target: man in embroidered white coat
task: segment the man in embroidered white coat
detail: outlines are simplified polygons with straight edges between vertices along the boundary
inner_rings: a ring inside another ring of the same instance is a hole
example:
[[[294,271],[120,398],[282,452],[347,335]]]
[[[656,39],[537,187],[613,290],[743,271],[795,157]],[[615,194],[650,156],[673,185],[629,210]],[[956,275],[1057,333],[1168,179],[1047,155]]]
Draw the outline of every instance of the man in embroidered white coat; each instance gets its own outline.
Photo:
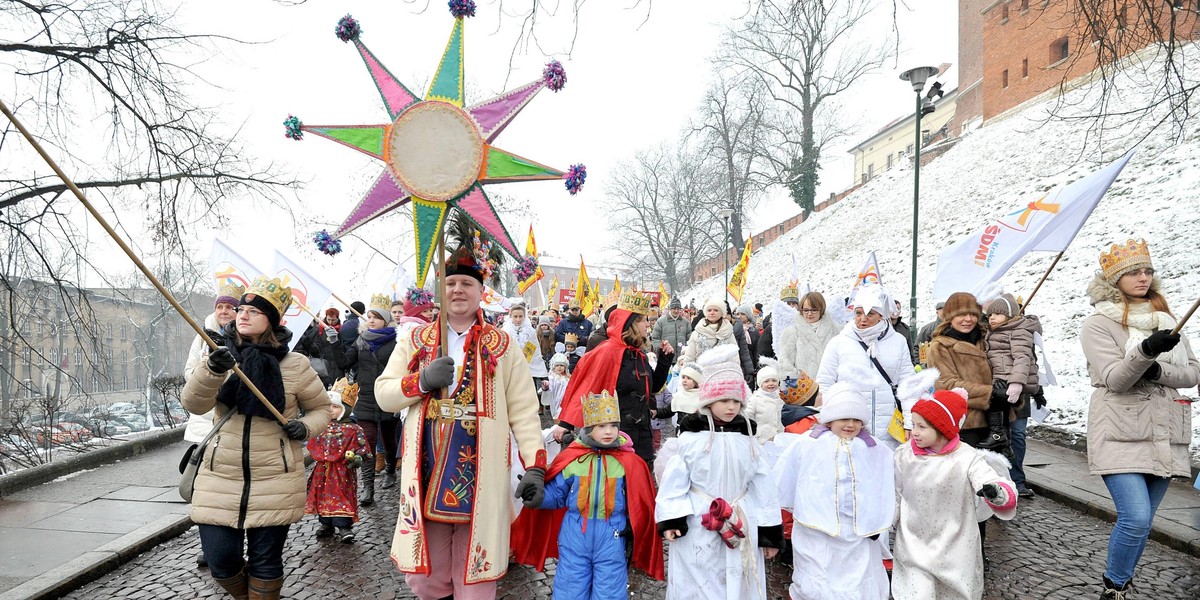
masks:
[[[461,250],[447,263],[445,305],[438,321],[398,335],[395,352],[375,386],[376,401],[383,411],[411,410],[404,424],[400,477],[401,501],[390,555],[419,599],[495,599],[496,583],[507,572],[510,526],[513,516],[510,480],[510,432],[526,470],[521,485],[542,493],[546,455],[539,426],[538,401],[524,356],[505,333],[484,322],[479,308],[483,290],[483,275],[469,253]],[[438,358],[440,319],[447,319],[448,356]]]

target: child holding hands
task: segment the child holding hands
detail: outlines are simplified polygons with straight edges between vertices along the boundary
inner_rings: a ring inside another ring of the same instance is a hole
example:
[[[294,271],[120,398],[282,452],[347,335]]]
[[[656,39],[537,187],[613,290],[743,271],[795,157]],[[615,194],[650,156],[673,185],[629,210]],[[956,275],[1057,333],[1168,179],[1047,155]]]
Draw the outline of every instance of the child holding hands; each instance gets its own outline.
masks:
[[[792,528],[793,572],[789,593],[793,600],[887,600],[889,591],[888,577],[882,561],[882,546],[877,540],[892,524],[895,511],[895,491],[892,450],[872,437],[863,426],[873,418],[867,399],[843,382],[831,386],[818,416],[819,423],[789,446],[776,463],[773,472],[781,507],[791,512],[795,524]]]
[[[627,556],[631,556],[633,565],[659,580],[664,578],[662,539],[654,525],[653,483],[647,464],[635,454],[629,437],[619,431],[620,413],[617,398],[606,391],[581,399],[584,426],[580,435],[555,458],[545,474],[544,496],[539,499],[528,493],[523,499],[526,508],[544,510],[522,510],[512,527],[511,543],[516,561],[543,570],[546,558],[558,557],[553,589],[554,600],[592,599],[627,599]]]
[[[740,414],[750,393],[737,361],[737,345],[723,345],[706,352],[698,360],[705,376],[700,388],[700,411],[679,418],[678,453],[669,459],[658,492],[655,511],[658,529],[671,544],[671,567],[667,576],[666,599],[766,599],[764,558],[771,559],[782,545],[781,513],[768,467],[755,437],[755,423]]]
[[[978,523],[992,515],[1009,521],[1015,514],[1017,496],[1014,484],[1007,476],[1007,461],[998,455],[960,442],[958,434],[967,413],[967,391],[958,388],[939,391],[921,398],[912,409],[913,428],[910,442],[895,450],[895,483],[898,502],[898,519],[892,587],[894,600],[980,600],[984,590],[983,561]]]

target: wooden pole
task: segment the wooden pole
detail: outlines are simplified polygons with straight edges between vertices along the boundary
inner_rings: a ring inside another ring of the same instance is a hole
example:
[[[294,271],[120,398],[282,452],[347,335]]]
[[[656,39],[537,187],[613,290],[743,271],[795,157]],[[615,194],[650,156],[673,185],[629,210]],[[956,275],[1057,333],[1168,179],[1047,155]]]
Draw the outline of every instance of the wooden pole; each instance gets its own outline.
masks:
[[[157,290],[211,349],[215,350],[218,346],[205,332],[202,326],[197,323],[152,273],[96,209],[77,186],[62,170],[12,112],[4,102],[0,99],[0,110],[16,127],[42,158],[46,162],[108,234],[119,246]],[[249,380],[242,370],[235,364],[232,370],[238,377],[281,424],[286,424],[287,420],[265,397],[253,382]]]
[[[1188,311],[1173,329],[1171,334],[1178,334],[1186,323],[1197,310],[1200,305],[1200,298],[1197,298]]]
[[[441,356],[448,356],[447,326],[446,317],[447,302],[446,295],[446,263],[444,230],[438,232],[437,244],[439,257],[438,280],[438,293],[440,305],[438,323],[439,321],[439,344]]]
[[[352,305],[340,297],[335,293],[331,294],[336,300],[340,302],[344,305],[353,313],[361,319],[364,315],[358,311],[354,309]]]
[[[1058,253],[1046,271],[1042,276],[1021,307],[1021,313],[1024,314],[1025,309],[1036,294],[1042,285],[1047,279],[1049,275],[1056,266],[1064,254],[1065,250]]]

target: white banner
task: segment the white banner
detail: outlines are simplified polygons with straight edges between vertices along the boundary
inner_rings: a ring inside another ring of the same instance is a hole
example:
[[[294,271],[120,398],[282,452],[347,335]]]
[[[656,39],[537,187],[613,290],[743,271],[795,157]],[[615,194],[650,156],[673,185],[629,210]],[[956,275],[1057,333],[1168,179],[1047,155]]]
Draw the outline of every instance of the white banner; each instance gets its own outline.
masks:
[[[998,281],[1022,256],[1031,251],[1061,252],[1066,249],[1133,154],[1134,150],[1095,173],[1057,189],[1053,192],[1003,216],[983,229],[948,247],[939,254],[937,273],[933,290],[933,299],[941,301],[956,291],[965,291],[977,295],[988,285]]]
[[[281,319],[281,323],[293,333],[289,348],[293,350],[300,338],[315,317],[312,315],[319,315],[322,308],[332,297],[332,291],[288,257],[276,250],[274,262],[275,277],[281,278],[283,284],[292,287],[293,302]]]
[[[388,279],[380,289],[390,295],[392,301],[403,301],[409,288],[416,285],[416,279],[408,274],[402,263],[397,263]]]
[[[882,281],[874,250],[869,254],[862,268],[856,277],[850,293],[849,297],[853,298],[858,288],[864,285],[871,284],[882,286]]]
[[[253,280],[262,275],[263,271],[254,265],[229,246],[220,238],[214,240],[209,262],[210,273],[213,278],[214,290],[219,291],[220,285],[226,281],[235,283],[243,288],[248,287]]]

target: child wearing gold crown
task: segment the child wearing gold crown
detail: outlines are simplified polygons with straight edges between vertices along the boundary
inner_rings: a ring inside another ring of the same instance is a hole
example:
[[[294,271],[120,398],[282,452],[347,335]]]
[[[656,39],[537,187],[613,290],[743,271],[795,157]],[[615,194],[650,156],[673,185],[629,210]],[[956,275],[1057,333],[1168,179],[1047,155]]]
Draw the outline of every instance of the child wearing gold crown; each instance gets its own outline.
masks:
[[[669,459],[657,493],[655,515],[659,530],[672,545],[666,599],[766,599],[765,559],[773,558],[783,544],[780,507],[763,450],[754,437],[756,424],[741,414],[750,393],[740,366],[737,345],[722,345],[699,356],[704,378],[700,388],[701,407],[699,412],[680,417],[677,454]]]
[[[621,417],[617,399],[606,391],[599,394],[591,394],[582,400],[584,427],[580,435],[556,457],[547,470],[544,496],[538,501],[531,492],[522,498],[526,506],[540,510],[523,510],[513,525],[512,547],[518,561],[542,570],[546,558],[558,557],[553,596],[557,600],[589,599],[627,599],[627,560],[656,579],[663,580],[664,572],[661,538],[654,525],[653,483],[646,463],[634,453],[629,438],[618,429]]]
[[[308,480],[305,513],[317,515],[320,523],[315,535],[320,538],[333,536],[336,527],[337,540],[342,543],[352,543],[355,538],[352,528],[353,523],[358,521],[357,481],[354,471],[362,465],[364,457],[372,454],[363,430],[357,425],[351,413],[358,396],[346,397],[337,392],[330,392],[335,417],[321,434],[307,442],[307,448],[315,463]]]

